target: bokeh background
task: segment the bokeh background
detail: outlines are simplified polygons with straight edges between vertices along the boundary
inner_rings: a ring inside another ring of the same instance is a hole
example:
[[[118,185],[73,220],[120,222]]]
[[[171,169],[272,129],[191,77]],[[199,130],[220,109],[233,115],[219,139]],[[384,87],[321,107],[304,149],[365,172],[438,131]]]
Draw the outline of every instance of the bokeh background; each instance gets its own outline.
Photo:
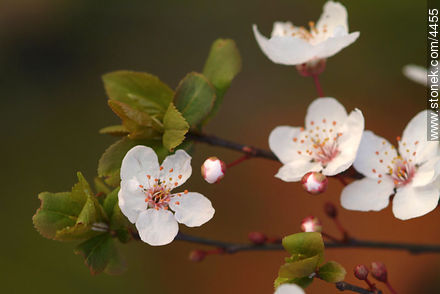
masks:
[[[324,1],[296,0],[223,0],[101,1],[79,0],[0,0],[0,115],[2,130],[0,149],[2,155],[0,217],[2,228],[0,247],[0,277],[2,293],[180,293],[273,293],[272,284],[286,253],[280,252],[254,252],[223,256],[213,256],[198,264],[187,261],[188,251],[201,246],[179,243],[157,248],[136,241],[121,247],[128,263],[128,271],[120,276],[90,275],[81,257],[73,254],[74,244],[46,240],[34,230],[31,219],[39,204],[37,194],[42,191],[66,191],[74,184],[76,171],[81,171],[91,180],[96,175],[97,159],[114,138],[98,134],[99,128],[119,122],[107,106],[100,76],[109,71],[125,69],[152,72],[174,88],[187,72],[201,70],[212,41],[219,37],[229,37],[236,40],[243,58],[243,68],[227,94],[219,115],[211,122],[205,131],[233,140],[267,148],[267,136],[276,125],[302,125],[307,104],[317,96],[311,80],[299,76],[293,68],[271,63],[258,48],[251,30],[253,22],[268,36],[275,20],[293,20],[295,24],[304,24],[319,17]],[[388,1],[376,0],[346,1],[351,31],[362,31],[359,40],[328,61],[328,66],[321,79],[325,94],[338,98],[348,109],[361,108],[366,118],[366,127],[394,141],[411,117],[425,107],[425,88],[405,79],[401,73],[402,66],[408,63],[424,64],[426,56],[425,29],[426,1],[398,0]],[[198,144],[193,160],[194,174],[187,186],[210,197],[216,209],[215,218],[201,228],[189,229],[182,226],[182,231],[200,236],[232,241],[245,241],[248,231],[263,231],[272,236],[282,236],[299,231],[299,220],[310,214],[321,216],[326,231],[337,235],[337,230],[322,212],[323,202],[331,200],[339,206],[340,183],[331,179],[328,192],[319,196],[307,195],[298,184],[281,182],[273,177],[280,164],[262,159],[251,160],[230,170],[224,180],[216,186],[204,183],[197,169],[207,156],[216,155],[227,161],[235,160],[239,153]],[[356,264],[379,260],[387,264],[391,281],[399,293],[439,293],[440,256],[431,254],[418,255],[382,250],[332,249],[326,251],[326,256],[343,264],[348,271],[347,280],[359,284],[350,273]],[[341,220],[355,237],[390,241],[440,243],[438,210],[420,218],[404,222],[393,218],[390,207],[378,213],[363,213],[340,210]],[[307,293],[337,293],[336,288],[316,280]]]

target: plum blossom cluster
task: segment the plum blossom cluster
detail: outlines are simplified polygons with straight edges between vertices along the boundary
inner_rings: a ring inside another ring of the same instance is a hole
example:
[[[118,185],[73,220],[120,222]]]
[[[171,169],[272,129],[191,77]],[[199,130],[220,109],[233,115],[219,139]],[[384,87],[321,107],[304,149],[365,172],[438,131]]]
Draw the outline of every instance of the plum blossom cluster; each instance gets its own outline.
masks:
[[[329,97],[321,97],[312,102],[307,111],[304,127],[278,126],[269,135],[269,147],[283,164],[275,176],[286,182],[294,182],[301,181],[305,190],[312,194],[324,193],[327,183],[324,176],[335,176],[345,171],[354,163],[354,168],[365,177],[350,184],[344,188],[341,197],[341,205],[347,209],[363,211],[380,210],[388,206],[389,197],[394,194],[393,211],[395,217],[405,220],[421,216],[433,210],[438,205],[440,181],[438,177],[440,167],[438,142],[427,142],[427,111],[422,111],[411,120],[399,141],[397,149],[386,140],[369,131],[364,131],[364,118],[361,111],[356,109],[348,114],[345,109],[336,99]],[[316,75],[323,71],[321,61],[335,54],[356,40],[360,33],[348,33],[347,14],[345,7],[339,3],[328,1],[324,6],[324,11],[317,24],[309,23],[310,30],[287,23],[275,22],[270,40],[261,35],[254,24],[255,37],[263,52],[275,63],[300,66],[299,70],[302,75]],[[426,85],[426,69],[410,65],[404,68],[404,74],[414,81]]]

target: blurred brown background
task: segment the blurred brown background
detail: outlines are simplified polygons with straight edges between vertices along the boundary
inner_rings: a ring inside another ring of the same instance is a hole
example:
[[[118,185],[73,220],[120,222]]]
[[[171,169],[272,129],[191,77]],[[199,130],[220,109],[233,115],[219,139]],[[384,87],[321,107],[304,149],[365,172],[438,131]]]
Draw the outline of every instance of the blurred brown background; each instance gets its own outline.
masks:
[[[302,125],[307,106],[316,96],[312,81],[299,76],[293,68],[273,64],[262,54],[253,37],[251,26],[254,22],[268,36],[274,20],[293,20],[295,24],[304,24],[319,17],[324,1],[290,0],[263,1],[259,0],[224,1],[178,0],[155,1],[139,0],[126,1],[56,0],[0,0],[0,67],[2,138],[0,148],[3,160],[0,217],[3,231],[0,244],[0,277],[2,293],[168,293],[273,293],[272,283],[286,254],[282,252],[256,252],[225,256],[213,256],[198,265],[187,261],[189,251],[200,246],[178,243],[159,248],[136,242],[121,247],[126,256],[129,270],[122,276],[91,276],[80,257],[73,254],[74,244],[46,240],[34,230],[31,219],[39,204],[37,194],[42,191],[66,191],[74,184],[76,171],[83,171],[89,180],[95,177],[98,157],[115,139],[97,134],[100,128],[119,121],[108,108],[100,77],[103,73],[120,69],[147,71],[155,74],[174,88],[187,71],[201,70],[212,41],[219,37],[229,37],[236,40],[243,58],[243,69],[227,94],[222,109],[205,131],[230,139],[267,148],[267,137],[274,127],[281,124]],[[362,31],[359,40],[328,61],[328,67],[321,79],[325,94],[338,98],[349,110],[358,107],[364,112],[367,127],[393,141],[402,131],[409,119],[425,107],[425,89],[401,76],[401,67],[408,63],[425,64],[425,1],[398,0],[386,1],[374,0],[346,1],[351,31]],[[220,185],[207,185],[200,177],[198,168],[206,156],[216,155],[230,162],[240,155],[235,152],[199,145],[193,159],[194,174],[187,186],[208,196],[216,208],[215,218],[202,228],[189,229],[182,226],[182,231],[200,236],[233,241],[245,241],[248,231],[260,230],[276,237],[297,232],[302,218],[310,214],[322,217],[326,231],[337,235],[335,227],[322,214],[322,204],[331,199],[339,205],[340,183],[331,179],[329,192],[319,196],[308,196],[296,183],[285,183],[273,177],[280,164],[262,159],[252,160],[230,170]],[[387,264],[391,281],[399,293],[439,293],[440,256],[430,254],[414,256],[404,252],[353,249],[335,250],[326,251],[326,256],[343,264],[348,271],[347,280],[356,283],[350,271],[357,264],[380,260]],[[403,222],[395,219],[389,208],[378,213],[341,212],[341,220],[356,238],[427,243],[440,243],[438,210],[418,219]],[[335,287],[316,280],[307,293],[336,293]]]

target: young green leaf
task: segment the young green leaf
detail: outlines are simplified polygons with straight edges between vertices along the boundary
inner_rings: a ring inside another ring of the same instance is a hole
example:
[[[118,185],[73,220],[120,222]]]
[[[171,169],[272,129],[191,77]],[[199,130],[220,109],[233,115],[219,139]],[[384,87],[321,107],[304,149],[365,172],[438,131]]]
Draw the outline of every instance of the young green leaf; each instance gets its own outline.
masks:
[[[185,119],[189,124],[192,127],[198,126],[207,116],[212,110],[216,97],[215,90],[205,76],[201,74],[192,72],[188,74],[179,84],[176,90],[174,101],[176,107],[182,114]]]
[[[285,283],[291,283],[296,284],[301,287],[304,288],[308,287],[313,281],[315,279],[307,277],[299,278],[292,279],[284,278],[277,277],[275,281],[274,282],[274,287],[276,288]]]
[[[159,132],[162,131],[161,128],[146,112],[140,111],[131,107],[127,104],[114,100],[108,100],[108,103],[111,109],[121,118],[123,125],[129,132],[128,137],[132,139],[152,138],[160,136]]]
[[[111,126],[105,127],[99,130],[99,133],[102,134],[108,134],[110,135],[119,137],[127,135],[129,132],[129,131],[125,126],[121,125],[113,125],[115,126]]]
[[[107,220],[105,213],[97,199],[93,194],[89,185],[80,172],[78,174],[78,183],[74,185],[71,192],[59,193],[53,193],[45,192],[40,194],[39,197],[42,203],[40,208],[34,216],[33,221],[36,228],[40,233],[47,238],[63,241],[78,240],[88,238],[97,234],[92,228],[93,224]]]
[[[177,110],[173,103],[170,104],[164,116],[163,122],[164,126],[164,133],[162,138],[163,146],[167,149],[171,151],[172,150],[183,142],[185,138],[185,134],[189,131],[189,125],[183,117],[181,113]]]
[[[41,206],[33,217],[33,223],[38,232],[43,236],[50,239],[54,239],[57,231],[61,230],[67,227],[74,226],[76,223],[77,217],[84,204],[70,196],[73,194],[70,192],[53,193],[47,192],[43,192],[38,195],[38,197],[41,201]]]
[[[302,232],[304,233],[299,233],[284,237],[282,241],[283,247],[290,253],[294,256],[299,255],[297,256],[304,257],[310,257],[318,255],[322,258],[324,250],[324,245],[321,234],[317,232]]]
[[[318,273],[319,277],[324,280],[331,283],[334,283],[342,281],[345,279],[346,271],[339,263],[332,261],[325,263],[322,267],[319,268]]]
[[[311,274],[315,272],[319,264],[321,256],[320,255],[316,255],[311,257],[306,258],[293,262],[289,262],[280,267],[278,275],[280,278],[284,278],[293,279],[307,277]]]
[[[110,99],[119,101],[129,105],[133,108],[147,113],[150,115],[163,114],[166,110],[169,104],[173,100],[174,93],[167,85],[162,82],[155,76],[147,73],[127,71],[115,71],[107,74],[103,76],[104,85],[108,96]]]
[[[233,79],[241,70],[241,58],[237,47],[234,41],[230,39],[218,39],[213,44],[203,70],[203,73],[214,86],[216,90],[217,98],[210,116],[211,117],[215,115],[219,108],[223,99],[224,94],[229,87]]]
[[[83,256],[85,260],[85,264],[89,267],[92,274],[94,275],[100,273],[104,271],[111,274],[117,274],[125,270],[125,266],[120,256],[113,239],[111,235],[107,233],[105,233],[94,237],[78,245],[75,250],[75,254],[78,254]]]
[[[158,140],[132,140],[126,137],[116,142],[107,148],[101,157],[98,163],[98,176],[106,178],[106,183],[112,186],[116,186],[119,184],[120,180],[119,174],[122,161],[125,155],[129,150],[135,146],[139,145],[143,145],[148,146],[154,149],[158,156],[159,160],[163,160],[168,154],[168,151],[162,146],[162,142]]]
[[[110,220],[110,229],[116,232],[116,235],[120,241],[124,243],[128,242],[132,238],[127,228],[131,225],[127,219],[122,213],[119,206],[118,202],[118,198],[119,186],[107,195],[104,201],[103,206]]]

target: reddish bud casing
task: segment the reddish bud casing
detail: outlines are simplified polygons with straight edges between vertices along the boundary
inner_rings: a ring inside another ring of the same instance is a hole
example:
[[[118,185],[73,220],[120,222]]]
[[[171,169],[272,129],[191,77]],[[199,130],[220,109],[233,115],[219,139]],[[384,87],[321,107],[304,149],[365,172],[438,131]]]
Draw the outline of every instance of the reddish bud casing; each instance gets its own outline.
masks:
[[[205,259],[206,255],[207,255],[206,251],[202,250],[194,250],[190,252],[189,256],[189,260],[195,262],[199,262]]]
[[[266,242],[268,239],[266,235],[260,232],[250,232],[248,235],[248,239],[253,243],[259,245],[266,243]]]
[[[201,167],[201,172],[202,176],[205,180],[207,182],[211,184],[219,182],[224,176],[226,171],[226,165],[223,161],[216,157],[209,157],[209,158],[205,160],[205,161]]]
[[[366,280],[368,276],[369,272],[368,268],[364,265],[357,265],[354,269],[354,275],[360,280]]]
[[[322,230],[322,225],[318,218],[313,216],[308,216],[301,221],[301,230],[304,232],[321,232]]]
[[[319,194],[324,192],[327,188],[328,184],[328,180],[326,176],[318,172],[310,172],[306,174],[302,178],[301,182],[303,187],[308,193],[313,194]]]
[[[387,281],[387,270],[385,264],[381,262],[372,262],[371,267],[371,272],[374,278],[379,281],[382,282],[386,283]]]

